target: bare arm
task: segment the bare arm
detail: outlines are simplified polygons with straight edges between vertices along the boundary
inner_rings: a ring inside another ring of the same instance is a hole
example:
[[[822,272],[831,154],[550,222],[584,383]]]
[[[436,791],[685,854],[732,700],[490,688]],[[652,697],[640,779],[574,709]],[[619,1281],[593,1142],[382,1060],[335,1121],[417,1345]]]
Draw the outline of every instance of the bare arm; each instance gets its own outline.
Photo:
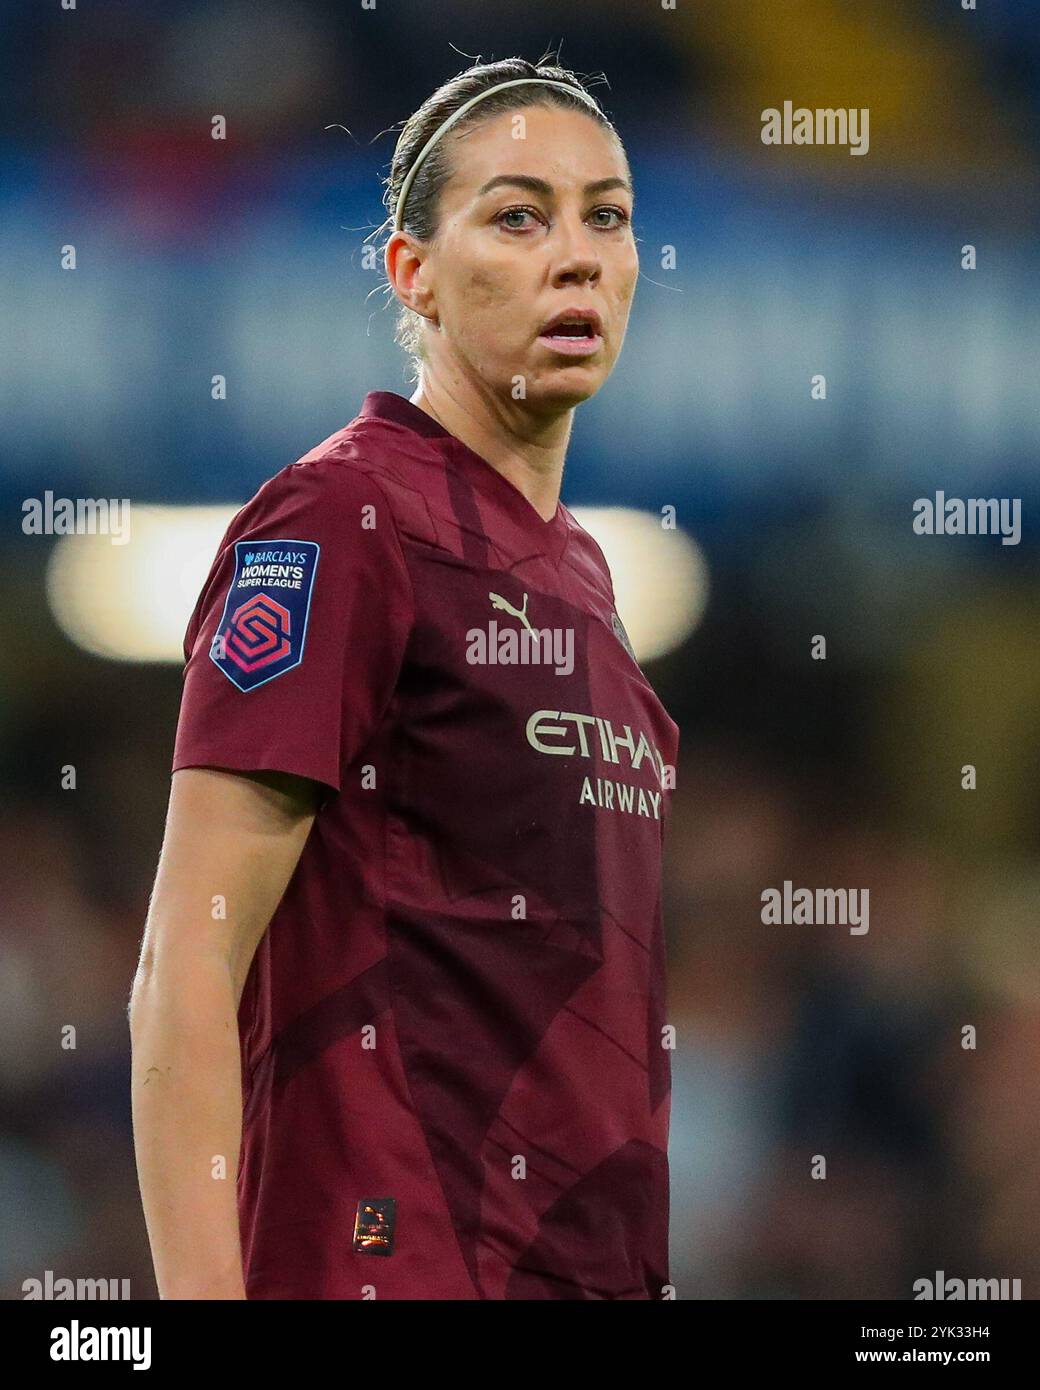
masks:
[[[242,1115],[241,1060],[236,1012],[254,953],[295,868],[316,814],[317,784],[285,774],[242,774],[190,767],[174,773],[164,839],[129,1010],[132,1051],[132,1108],[138,1176],[161,1299],[245,1299],[236,1194]],[[218,1156],[224,1159],[226,1177],[216,1177]]]

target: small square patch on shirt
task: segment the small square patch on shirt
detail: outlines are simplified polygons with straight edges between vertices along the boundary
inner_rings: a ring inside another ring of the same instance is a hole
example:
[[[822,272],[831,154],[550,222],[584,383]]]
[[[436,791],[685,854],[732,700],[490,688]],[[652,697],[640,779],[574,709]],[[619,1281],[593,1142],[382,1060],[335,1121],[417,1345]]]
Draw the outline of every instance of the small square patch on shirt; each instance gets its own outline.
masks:
[[[389,1197],[362,1199],[358,1202],[354,1231],[353,1252],[385,1256],[392,1255],[396,1220],[396,1199]]]
[[[616,611],[612,612],[612,627],[615,635],[624,647],[633,660],[635,660],[635,655],[634,650],[626,630],[621,620]]]

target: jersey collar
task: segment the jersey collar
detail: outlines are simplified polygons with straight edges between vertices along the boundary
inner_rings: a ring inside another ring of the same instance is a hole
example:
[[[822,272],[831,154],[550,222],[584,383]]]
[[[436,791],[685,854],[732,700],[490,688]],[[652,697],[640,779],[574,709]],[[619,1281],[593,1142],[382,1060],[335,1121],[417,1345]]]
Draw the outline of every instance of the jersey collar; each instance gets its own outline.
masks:
[[[554,562],[558,563],[569,540],[571,527],[566,508],[559,502],[553,519],[544,520],[524,495],[486,460],[455,437],[439,422],[407,398],[390,391],[371,391],[366,395],[359,414],[364,417],[376,417],[401,425],[422,436],[443,441],[445,455],[476,489],[495,499]]]

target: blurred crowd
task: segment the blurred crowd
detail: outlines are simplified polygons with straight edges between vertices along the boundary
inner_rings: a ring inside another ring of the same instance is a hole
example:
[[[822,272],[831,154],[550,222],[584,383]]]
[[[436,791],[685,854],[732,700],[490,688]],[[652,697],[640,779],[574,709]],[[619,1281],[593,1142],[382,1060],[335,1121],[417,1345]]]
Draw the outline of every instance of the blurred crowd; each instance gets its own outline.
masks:
[[[681,1298],[909,1298],[913,1280],[938,1270],[1016,1278],[1037,1289],[1035,1051],[1040,954],[1036,925],[1040,867],[1037,808],[1040,731],[1022,728],[1016,705],[1036,711],[1040,690],[1036,587],[1002,593],[1004,659],[982,615],[959,611],[921,642],[914,659],[878,666],[797,660],[802,631],[768,626],[719,558],[714,603],[694,639],[648,672],[684,731],[668,838],[665,914],[670,945],[669,1019],[677,1025],[673,1101],[673,1275]],[[118,667],[66,650],[16,717],[4,769],[7,809],[0,838],[0,1095],[0,1294],[17,1299],[23,1279],[45,1271],[131,1278],[137,1296],[154,1296],[134,1171],[128,1103],[127,997],[160,840],[180,679],[172,668]],[[763,925],[761,890],[784,883],[870,888],[870,931],[857,936],[841,925]],[[961,790],[961,765],[978,761],[979,789]],[[62,790],[61,771],[75,766],[76,790]],[[826,1179],[809,1178],[819,1155],[826,1160]],[[1002,732],[1013,748],[1001,766]]]
[[[1040,1083],[1034,1061],[1040,1036],[1040,591],[1037,537],[1027,506],[1023,543],[1013,551],[981,537],[947,541],[942,563],[922,562],[878,482],[873,528],[843,509],[834,456],[805,423],[800,485],[814,506],[687,511],[711,572],[711,598],[700,630],[647,671],[683,733],[668,839],[669,1019],[677,1025],[672,1104],[672,1270],[679,1298],[910,1299],[914,1280],[935,1273],[1022,1279],[1024,1298],[1040,1296]],[[261,205],[291,148],[333,138],[325,127],[362,108],[365,132],[390,128],[470,57],[537,56],[562,40],[561,62],[613,80],[609,103],[623,133],[642,149],[710,149],[739,183],[777,177],[737,133],[738,111],[796,95],[809,106],[864,81],[898,137],[863,180],[887,182],[872,212],[914,229],[915,199],[937,182],[979,198],[978,217],[1000,217],[987,188],[1004,180],[1008,238],[1025,237],[1036,195],[1040,28],[1029,5],[982,0],[974,13],[950,3],[737,0],[648,14],[620,0],[574,0],[568,5],[380,0],[374,12],[328,3],[183,3],[174,7],[112,0],[73,11],[26,6],[6,18],[3,155],[20,177],[91,156],[90,196],[146,238],[220,236],[221,163],[201,156],[192,129],[225,107],[241,129],[235,175]],[[130,1279],[134,1297],[155,1297],[132,1151],[126,1007],[161,838],[180,682],[177,668],[112,663],[76,650],[53,624],[44,593],[45,548],[21,536],[14,502],[0,544],[10,582],[0,680],[0,1298],[21,1299],[23,1279],[55,1274]],[[761,892],[784,884],[870,888],[870,929],[762,924]],[[194,438],[199,422],[167,410],[160,380],[149,399],[166,438]],[[711,497],[717,462],[693,440],[685,488]],[[598,501],[613,501],[607,464],[584,459],[580,486]],[[797,195],[809,207],[850,174],[833,160]],[[48,447],[21,436],[40,489],[52,486]],[[355,375],[342,386],[344,424],[364,391],[384,384]],[[1003,458],[1009,480],[1035,468],[1035,453]],[[66,420],[69,454],[100,469]],[[201,472],[178,480],[187,501],[208,486]],[[857,343],[857,303],[851,290],[843,330]],[[809,659],[810,639],[828,634],[828,660]],[[964,766],[977,767],[976,790],[961,786]]]

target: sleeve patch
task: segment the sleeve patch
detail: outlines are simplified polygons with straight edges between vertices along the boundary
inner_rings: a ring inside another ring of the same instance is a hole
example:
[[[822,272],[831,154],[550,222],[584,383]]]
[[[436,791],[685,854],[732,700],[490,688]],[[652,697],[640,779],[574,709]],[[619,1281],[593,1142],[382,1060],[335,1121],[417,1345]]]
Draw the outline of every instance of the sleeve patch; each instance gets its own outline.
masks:
[[[236,541],[234,570],[223,613],[210,647],[209,657],[237,688],[247,692],[298,666],[302,660],[311,599],[320,550],[318,542],[282,539]]]

